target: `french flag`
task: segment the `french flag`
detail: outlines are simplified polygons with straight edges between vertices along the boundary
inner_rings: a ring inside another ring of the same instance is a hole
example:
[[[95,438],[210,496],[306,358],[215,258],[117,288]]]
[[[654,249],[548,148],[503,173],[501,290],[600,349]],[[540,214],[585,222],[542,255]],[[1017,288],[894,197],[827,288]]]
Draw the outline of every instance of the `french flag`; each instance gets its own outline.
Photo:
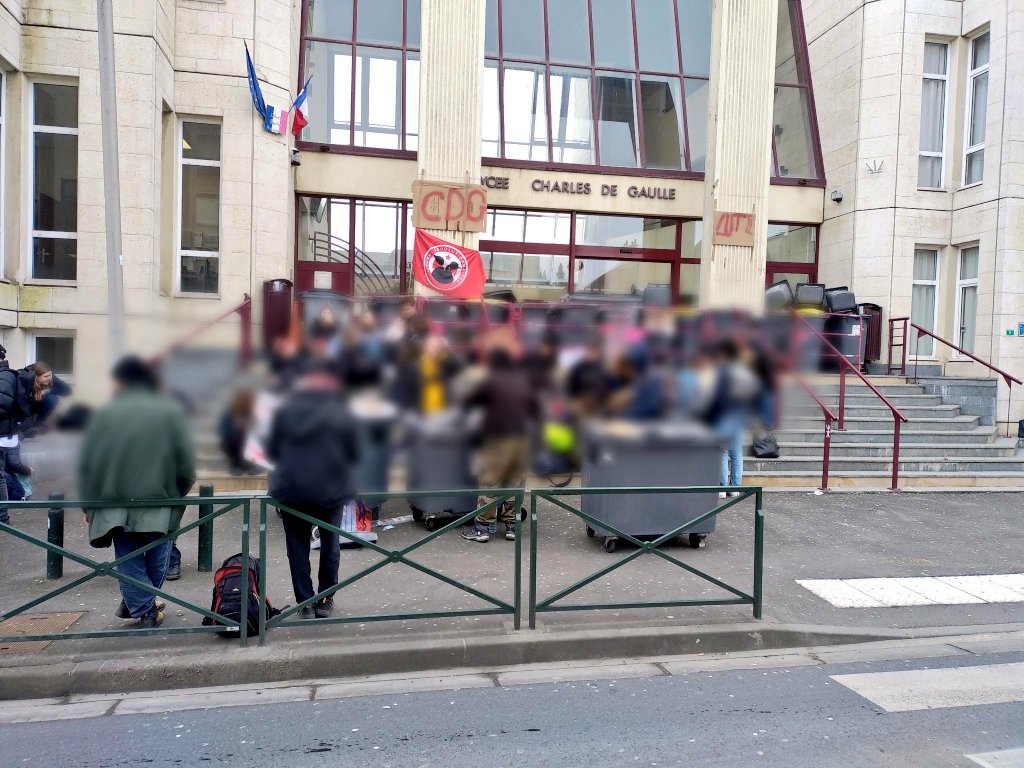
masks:
[[[286,134],[289,115],[289,111],[283,111],[273,106],[267,105],[264,115],[264,127],[266,131],[280,135]]]
[[[306,82],[296,97],[292,105],[292,120],[291,131],[294,136],[298,138],[306,125],[308,125],[307,91],[311,77]]]

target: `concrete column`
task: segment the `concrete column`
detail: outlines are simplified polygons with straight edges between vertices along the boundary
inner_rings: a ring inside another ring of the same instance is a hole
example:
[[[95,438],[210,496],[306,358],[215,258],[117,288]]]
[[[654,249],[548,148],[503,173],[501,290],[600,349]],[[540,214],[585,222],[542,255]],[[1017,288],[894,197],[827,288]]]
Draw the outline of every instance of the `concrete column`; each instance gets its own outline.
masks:
[[[756,312],[763,310],[767,230],[767,206],[770,178],[775,59],[779,0],[714,0],[711,79],[709,85],[708,146],[705,182],[704,230],[700,286],[701,307],[740,307]],[[754,246],[714,245],[714,212],[754,214]]]
[[[422,44],[421,57],[419,142],[417,177],[422,180],[462,183],[479,183],[481,168],[483,77],[485,22],[485,0],[423,0],[421,14]],[[477,234],[430,229],[432,234],[460,245],[476,248],[480,239]]]

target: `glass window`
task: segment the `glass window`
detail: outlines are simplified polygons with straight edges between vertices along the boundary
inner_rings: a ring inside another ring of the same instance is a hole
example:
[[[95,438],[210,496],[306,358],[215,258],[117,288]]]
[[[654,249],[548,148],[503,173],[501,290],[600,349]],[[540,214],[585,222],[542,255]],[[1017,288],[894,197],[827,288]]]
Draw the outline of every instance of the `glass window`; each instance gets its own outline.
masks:
[[[686,79],[685,84],[687,127],[688,141],[690,157],[690,170],[704,172],[706,163],[708,104],[708,81],[704,80]]]
[[[181,123],[180,188],[178,216],[179,222],[179,290],[184,293],[219,293],[220,217],[220,148],[221,128],[218,124],[188,121]]]
[[[548,24],[550,60],[556,63],[586,65],[590,65],[590,42],[589,25],[583,21],[588,18],[588,0],[548,0]]]
[[[485,56],[497,57],[499,53],[498,44],[498,0],[487,0],[486,7],[485,34]]]
[[[483,85],[482,146],[482,156],[486,158],[496,158],[501,156],[500,139],[500,117],[501,113],[499,101],[498,88],[499,78],[498,63],[493,61],[485,61]]]
[[[548,160],[548,148],[545,82],[545,65],[505,64],[503,93],[505,122],[504,128],[505,158],[529,160]]]
[[[639,151],[637,131],[635,84],[633,76],[610,73],[597,73],[597,110],[600,163],[605,166],[635,167],[639,165]]]
[[[541,60],[545,60],[545,48],[543,0],[515,0],[511,2],[506,1],[502,4],[501,29],[503,57],[507,58]]]
[[[552,69],[550,79],[553,133],[552,142],[555,162],[591,165],[596,163],[594,141],[590,70],[560,70]]]
[[[683,61],[683,71],[688,75],[709,76],[710,72],[711,31],[712,27],[712,0],[677,0],[680,38]]]
[[[53,332],[61,335],[36,335],[34,339],[35,343],[34,358],[33,362],[45,362],[55,374],[65,377],[72,377],[74,370],[74,336],[61,334],[61,331]]]
[[[633,19],[630,0],[602,0],[592,3],[592,20],[594,44],[594,61],[597,66],[630,69],[635,69],[636,61],[634,53],[633,26]]]
[[[37,279],[76,280],[77,274],[78,87],[73,85],[34,83],[32,87],[32,178],[33,200],[31,262],[31,276]]]
[[[986,32],[972,40],[970,56],[971,67],[967,83],[967,123],[965,133],[964,166],[964,185],[970,185],[982,182],[984,175],[984,157],[988,90],[990,34]]]
[[[303,80],[310,79],[308,99],[315,106],[299,140],[315,144],[350,145],[388,150],[414,150],[418,147],[420,0],[375,0],[356,3],[356,28],[352,24],[352,0],[337,4],[320,0],[305,0],[307,4],[307,37],[327,38],[323,40],[306,39],[303,48]],[[358,43],[371,43],[373,47],[360,45],[353,56],[353,31]]]
[[[807,92],[801,88],[777,86],[775,90],[774,119],[775,147],[778,165],[778,177],[805,178],[817,178],[817,173],[807,100]]]
[[[914,254],[911,317],[912,323],[934,333],[937,322],[938,253],[935,249],[916,249]],[[909,353],[923,357],[931,357],[934,353],[934,342],[932,337],[921,334],[918,342],[918,332],[911,328]]]
[[[682,138],[682,104],[679,78],[648,75],[641,75],[641,101],[643,113],[644,138],[647,168],[654,168],[678,170],[683,169]]]
[[[959,249],[956,316],[956,336],[958,345],[967,352],[974,353],[977,327],[978,301],[979,246],[973,246]]]
[[[671,264],[666,262],[630,261],[607,259],[577,258],[576,263],[576,272],[574,284],[574,293],[612,295],[640,295],[648,286],[661,285],[667,286],[671,284]]]
[[[775,76],[775,83],[797,84],[802,82],[799,73],[799,69],[796,62],[796,48],[794,40],[794,30],[792,22],[789,0],[779,0]]]
[[[814,263],[816,259],[816,239],[817,231],[816,227],[768,223],[767,262],[794,263]]]
[[[675,10],[673,6],[675,0],[646,0],[646,2],[637,2],[635,7],[636,13],[637,37],[640,69],[644,70],[677,73],[679,69],[678,47],[674,20]]]
[[[0,71],[0,278],[6,275],[6,251],[4,244],[6,227],[5,223],[6,215],[5,211],[6,153],[6,105],[7,83],[6,74]]]
[[[675,249],[677,220],[673,219],[631,217],[590,214],[578,214],[576,221],[575,243],[583,245],[606,246],[613,247]]]
[[[945,138],[945,121],[948,68],[948,45],[944,43],[926,42],[924,56],[920,137],[919,142],[919,170],[918,187],[929,189],[937,189],[944,186],[943,181]]]
[[[404,224],[403,204],[395,202],[355,201],[355,229],[353,247],[354,286],[356,295],[384,295],[398,293],[401,288],[401,228]],[[347,230],[346,221],[342,225]]]

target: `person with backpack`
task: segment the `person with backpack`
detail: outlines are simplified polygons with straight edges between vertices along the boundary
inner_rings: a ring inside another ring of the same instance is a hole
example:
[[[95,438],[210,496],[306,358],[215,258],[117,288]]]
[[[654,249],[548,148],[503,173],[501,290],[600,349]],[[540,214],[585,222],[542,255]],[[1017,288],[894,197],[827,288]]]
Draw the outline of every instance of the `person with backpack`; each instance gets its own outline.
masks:
[[[266,452],[274,467],[270,477],[269,493],[285,506],[330,525],[339,527],[344,506],[356,496],[351,472],[359,458],[355,427],[344,396],[337,369],[327,361],[314,362],[299,381],[296,389],[276,412],[271,426]],[[315,523],[281,510],[293,590],[299,604],[337,585],[340,556],[339,534],[324,528],[320,529],[321,542],[317,592],[313,591],[310,562],[311,533]],[[333,611],[334,600],[331,594],[302,609],[301,618],[328,618]]]
[[[101,508],[87,510],[90,545],[101,549],[113,545],[116,559],[123,557],[178,530],[185,507],[169,503],[145,508],[127,508],[120,503],[131,500],[173,500],[188,494],[196,478],[194,448],[185,414],[174,400],[159,393],[157,375],[141,358],[127,355],[113,369],[115,392],[112,401],[95,413],[84,436],[79,465],[79,490],[85,500],[109,502]],[[117,566],[120,573],[158,589],[164,584],[172,545],[169,539]],[[136,618],[140,628],[156,628],[164,621],[163,606],[150,591],[120,581],[122,601],[115,613],[120,618]]]
[[[11,369],[6,359],[6,349],[0,345],[0,473],[0,477],[6,474],[8,457],[8,452],[17,448],[19,444],[18,435],[22,422],[31,415],[32,394],[36,383],[36,374],[28,369],[17,370]],[[7,501],[9,497],[6,482],[0,482],[0,501]],[[0,523],[9,524],[10,518],[7,509],[0,509]],[[17,459],[20,465],[20,453]]]

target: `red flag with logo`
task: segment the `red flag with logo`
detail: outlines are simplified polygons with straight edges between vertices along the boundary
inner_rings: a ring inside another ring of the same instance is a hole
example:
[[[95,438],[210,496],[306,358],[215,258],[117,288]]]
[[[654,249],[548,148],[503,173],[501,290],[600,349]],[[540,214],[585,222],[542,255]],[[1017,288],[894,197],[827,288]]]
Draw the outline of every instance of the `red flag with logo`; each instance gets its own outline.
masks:
[[[414,277],[416,281],[448,297],[469,299],[480,298],[483,292],[486,276],[479,251],[458,246],[431,235],[420,229],[416,229],[413,262]]]

